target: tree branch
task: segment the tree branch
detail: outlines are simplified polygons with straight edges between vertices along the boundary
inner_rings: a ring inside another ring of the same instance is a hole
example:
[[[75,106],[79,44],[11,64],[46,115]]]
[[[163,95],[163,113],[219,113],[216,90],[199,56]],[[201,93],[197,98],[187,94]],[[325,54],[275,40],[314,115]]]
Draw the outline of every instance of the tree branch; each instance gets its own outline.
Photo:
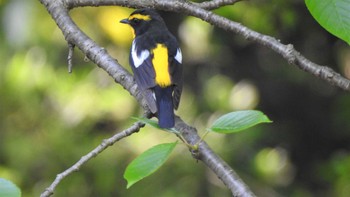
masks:
[[[329,67],[323,65],[319,65],[311,61],[302,55],[301,55],[299,51],[295,50],[292,44],[283,44],[278,40],[270,36],[256,32],[238,23],[218,15],[210,11],[204,9],[196,4],[187,1],[177,0],[152,0],[154,1],[142,0],[129,1],[119,0],[66,0],[67,6],[71,8],[87,6],[110,5],[116,5],[135,8],[144,7],[150,7],[162,10],[178,12],[193,16],[201,19],[215,26],[230,32],[241,35],[246,39],[259,43],[271,49],[282,56],[288,63],[296,66],[302,70],[328,82],[329,83],[349,92],[350,90],[350,80],[344,77]],[[211,2],[222,2],[219,0],[215,0]],[[206,9],[206,4],[200,4]],[[214,4],[209,2],[208,2],[208,4]]]
[[[142,98],[142,96],[138,90],[133,78],[131,74],[120,65],[116,60],[111,57],[105,49],[99,46],[91,39],[78,28],[71,18],[68,13],[68,2],[61,0],[54,1],[46,0],[39,0],[47,9],[53,19],[61,30],[66,40],[69,44],[77,47],[94,63],[98,66],[104,69],[116,82],[120,84],[133,96],[134,96],[144,109],[148,112],[148,107],[146,103]]]
[[[193,3],[197,6],[203,9],[208,10],[212,10],[217,9],[224,6],[228,5],[232,5],[240,1],[243,1],[241,0],[213,0],[211,1],[207,1],[200,3]]]
[[[64,178],[68,176],[74,172],[79,171],[82,166],[90,160],[95,157],[109,146],[111,146],[118,141],[134,133],[139,132],[140,128],[144,126],[144,124],[139,122],[136,122],[129,128],[123,131],[118,133],[111,137],[107,139],[104,139],[101,144],[97,146],[97,147],[87,154],[81,157],[81,159],[72,166],[63,172],[57,175],[56,178],[49,187],[45,189],[45,190],[41,195],[40,197],[47,197],[51,196],[54,192],[54,191],[57,186]]]
[[[47,0],[39,0],[45,6],[55,22],[62,32],[67,42],[76,46],[93,62],[104,70],[136,98],[139,103],[148,111],[148,108],[137,88],[132,76],[115,60],[102,48],[100,47],[79,29],[69,16],[68,11],[71,8],[77,7],[78,5],[83,6],[115,5],[119,5],[131,7],[152,7],[157,5],[161,7],[166,4],[154,4],[158,1],[142,1],[138,0],[132,1],[123,1],[113,0],[100,1],[92,0],[88,1],[80,0],[75,1],[69,0],[59,0],[55,1]],[[234,196],[245,196],[247,197],[254,196],[247,186],[243,183],[230,166],[229,166],[210,149],[205,142],[201,142],[199,145],[200,154],[198,158],[206,165],[214,171],[217,175],[231,191]],[[186,141],[191,144],[196,144],[200,138],[197,133],[197,131],[189,126],[180,119],[176,119],[176,129],[182,132]],[[55,183],[53,188],[49,188],[46,193],[51,194],[58,183]],[[178,1],[171,1],[176,3]]]
[[[59,0],[55,1],[47,0],[40,0],[45,6],[50,14],[61,30],[68,43],[73,44],[79,48],[90,60],[103,69],[129,92],[133,95],[147,112],[148,108],[137,88],[132,76],[115,60],[102,48],[100,47],[81,31],[72,20],[68,14],[68,10],[76,7],[91,6],[116,5],[135,8],[146,7],[156,8],[162,10],[179,12],[199,18],[213,25],[233,33],[241,35],[246,39],[257,42],[273,50],[284,57],[290,64],[294,64],[301,69],[318,77],[345,90],[350,90],[350,81],[327,67],[316,64],[307,59],[294,49],[291,44],[286,45],[282,44],[274,38],[254,31],[240,24],[215,14],[207,10],[214,9],[234,1],[214,0],[214,1],[197,4],[181,0],[136,0],[132,1],[118,0]],[[192,152],[193,156],[197,158],[214,171],[218,177],[222,180],[231,191],[234,196],[255,196],[244,183],[228,165],[212,151],[204,141],[199,142],[199,152]],[[193,145],[200,141],[196,129],[189,126],[180,119],[176,119],[176,129],[180,131],[187,142]],[[51,195],[58,182],[52,187],[45,191]]]
[[[223,182],[231,191],[233,196],[242,197],[253,197],[255,196],[230,166],[215,153],[212,150],[203,139],[199,137],[195,128],[189,126],[180,119],[176,121],[175,129],[179,131],[188,144],[194,145],[198,144],[199,150],[190,150],[194,158],[200,160],[212,170]]]
[[[72,62],[74,51],[75,45],[70,43],[68,43],[68,50],[69,50],[67,59],[68,67],[68,72],[71,73],[72,73],[73,64]]]

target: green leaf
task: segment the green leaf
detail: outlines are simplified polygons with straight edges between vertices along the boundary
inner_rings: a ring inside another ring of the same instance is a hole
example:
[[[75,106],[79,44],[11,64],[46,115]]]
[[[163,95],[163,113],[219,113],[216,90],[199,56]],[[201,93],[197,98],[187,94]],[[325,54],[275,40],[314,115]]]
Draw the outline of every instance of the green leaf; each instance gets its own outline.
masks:
[[[332,34],[345,41],[350,45],[350,0],[305,0],[306,5],[309,10],[311,14],[320,25]]]
[[[124,174],[124,178],[128,181],[127,188],[128,188],[140,180],[148,176],[160,168],[167,159],[174,148],[176,146],[177,142],[173,142],[175,143],[166,143],[157,145],[149,149],[140,155],[129,164],[126,169]]]
[[[214,132],[223,133],[231,133],[238,132],[256,125],[262,123],[268,123],[272,122],[268,117],[261,112],[260,111],[252,110],[246,110],[244,111],[238,111],[229,113],[222,116],[215,121],[212,126],[209,130]]]
[[[180,133],[174,128],[160,128],[157,122],[157,121],[141,117],[132,117],[132,118],[141,122],[148,125],[158,129],[173,133],[178,134]]]
[[[143,123],[151,126],[158,129],[161,129],[156,121],[154,120],[149,119],[141,117],[133,117],[131,118],[139,121]]]
[[[2,178],[0,178],[0,197],[19,197],[21,196],[21,192],[19,188],[13,183],[12,182]]]

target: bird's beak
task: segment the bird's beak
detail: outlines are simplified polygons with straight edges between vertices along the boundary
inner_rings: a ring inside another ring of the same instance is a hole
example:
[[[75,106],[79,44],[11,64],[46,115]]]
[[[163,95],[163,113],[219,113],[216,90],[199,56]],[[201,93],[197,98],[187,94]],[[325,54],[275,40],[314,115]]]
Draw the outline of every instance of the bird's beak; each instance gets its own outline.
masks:
[[[124,19],[120,21],[120,23],[129,24],[129,20],[128,19]]]

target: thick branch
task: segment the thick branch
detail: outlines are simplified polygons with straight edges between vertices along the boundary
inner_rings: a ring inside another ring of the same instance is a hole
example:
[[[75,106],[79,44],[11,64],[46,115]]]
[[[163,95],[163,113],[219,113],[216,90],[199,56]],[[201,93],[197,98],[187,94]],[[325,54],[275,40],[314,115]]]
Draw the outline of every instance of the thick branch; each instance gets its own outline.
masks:
[[[145,7],[146,4],[150,8],[152,4],[157,5],[152,1],[106,1],[89,1],[77,0],[76,2],[71,0],[62,1],[40,0],[46,7],[48,11],[59,27],[68,43],[73,44],[79,48],[90,60],[105,70],[111,76],[134,96],[142,105],[146,110],[147,107],[141,95],[137,89],[137,86],[134,82],[132,77],[116,60],[112,59],[104,49],[100,47],[87,36],[77,27],[68,14],[68,8],[74,8],[77,4],[84,5],[91,5],[95,6],[99,5],[116,4],[132,7]],[[214,171],[229,188],[235,196],[254,196],[248,188],[225,162],[221,159],[203,142],[199,143],[200,156],[199,158],[210,168]],[[184,137],[186,141],[193,144],[198,142],[199,137],[196,131],[179,119],[176,119],[176,128],[184,133]],[[53,190],[48,190],[49,193],[54,191]],[[190,135],[186,135],[187,132]]]
[[[58,1],[40,0],[42,4],[44,4],[57,25],[61,30],[66,40],[69,44],[77,47],[94,63],[105,70],[116,82],[120,84],[133,96],[134,96],[146,111],[149,109],[146,103],[142,98],[142,96],[138,90],[133,78],[128,71],[123,68],[118,62],[109,55],[105,49],[99,46],[91,39],[78,28],[69,15],[66,7],[67,3],[57,0]]]
[[[336,86],[345,90],[350,91],[350,80],[342,76],[330,68],[326,66],[319,65],[309,60],[294,49],[293,45],[289,44],[285,45],[273,37],[256,32],[238,23],[213,13],[200,7],[195,4],[186,1],[178,0],[152,0],[154,1],[144,0],[129,1],[119,0],[66,0],[67,4],[70,8],[95,5],[93,6],[104,5],[117,5],[136,8],[143,7],[150,7],[162,10],[164,10],[184,13],[201,19],[215,26],[223,29],[243,36],[245,39],[254,41],[266,46],[282,56],[290,63],[307,72]],[[213,2],[222,2],[213,0]],[[205,5],[204,8],[208,8]]]
[[[97,45],[80,30],[71,19],[68,14],[68,9],[77,7],[88,6],[117,5],[136,8],[145,7],[151,7],[156,9],[180,12],[197,17],[211,24],[231,32],[241,35],[247,39],[257,42],[268,47],[284,57],[290,63],[328,82],[346,90],[350,91],[350,81],[327,67],[315,64],[303,56],[290,45],[284,45],[274,38],[254,31],[238,23],[228,20],[205,9],[213,9],[219,6],[226,5],[225,1],[215,0],[211,2],[199,4],[195,4],[184,1],[176,0],[136,0],[132,1],[118,0],[71,0],[59,1],[41,0],[63,33],[68,43],[71,43],[78,47],[90,60],[105,70],[111,76],[134,96],[142,105],[146,109],[146,105],[138,91],[132,77],[117,61],[110,57],[106,51]],[[231,190],[234,196],[254,196],[246,186],[226,163],[221,159],[203,142],[199,143],[199,154],[197,158],[201,160],[218,175],[221,179]],[[181,120],[179,118],[176,122],[176,128],[181,131],[186,141],[192,144],[198,143],[199,139],[196,130],[190,127]]]
[[[211,1],[207,1],[200,3],[195,3],[195,5],[203,9],[208,10],[212,10],[217,9],[224,6],[228,5],[232,5],[240,1],[243,1],[241,0],[213,0]]]
[[[253,197],[255,196],[244,183],[230,166],[216,154],[212,150],[205,141],[204,141],[199,137],[195,128],[189,126],[181,120],[178,120],[175,127],[182,135],[188,144],[194,145],[198,144],[198,150],[191,150],[194,158],[200,160],[208,166],[225,184],[232,192],[233,196],[246,197]]]

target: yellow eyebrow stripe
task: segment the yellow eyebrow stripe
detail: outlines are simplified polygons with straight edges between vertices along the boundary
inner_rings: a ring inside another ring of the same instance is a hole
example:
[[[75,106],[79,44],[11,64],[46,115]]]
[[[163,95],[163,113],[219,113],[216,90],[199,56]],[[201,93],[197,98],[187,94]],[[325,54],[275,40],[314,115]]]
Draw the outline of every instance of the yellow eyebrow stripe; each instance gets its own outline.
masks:
[[[128,19],[128,20],[137,19],[148,21],[152,19],[151,18],[150,15],[135,14],[133,15],[131,15]]]
[[[162,44],[157,44],[155,48],[152,50],[153,56],[152,63],[155,71],[156,79],[155,77],[156,84],[163,88],[171,85],[171,80],[169,72],[168,52],[168,50],[166,46]]]

